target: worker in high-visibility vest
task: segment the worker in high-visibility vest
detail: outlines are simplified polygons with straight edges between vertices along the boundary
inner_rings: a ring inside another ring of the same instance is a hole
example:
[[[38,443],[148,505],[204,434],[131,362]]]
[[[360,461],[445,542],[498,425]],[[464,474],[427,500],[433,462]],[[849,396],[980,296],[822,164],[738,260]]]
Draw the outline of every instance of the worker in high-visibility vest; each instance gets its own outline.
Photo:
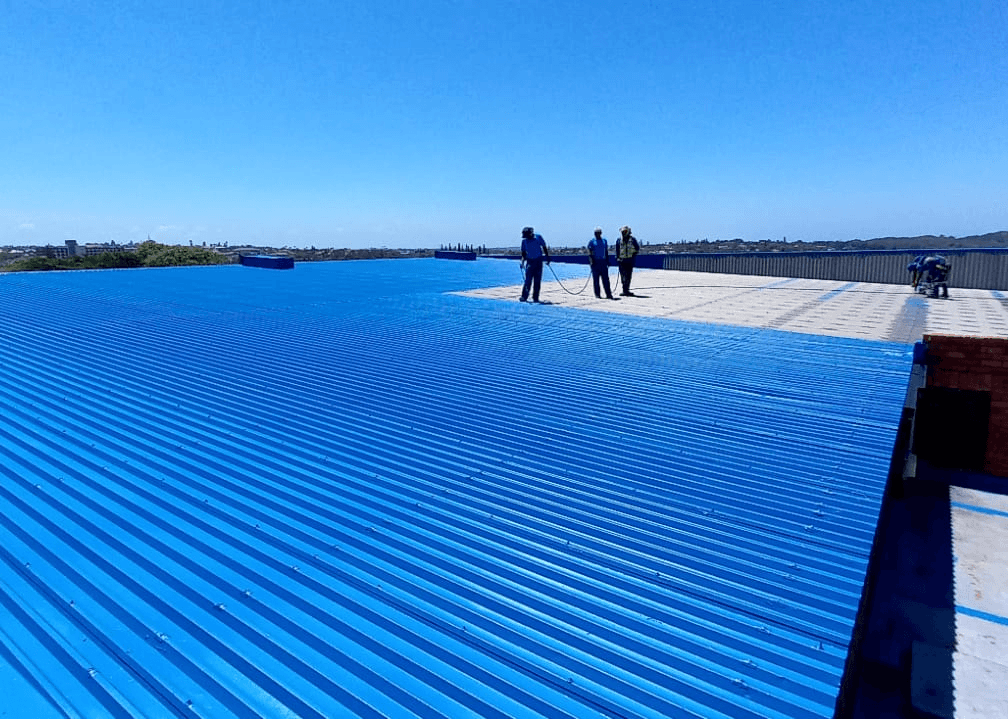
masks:
[[[640,250],[639,243],[633,235],[630,226],[622,226],[620,230],[621,236],[616,243],[616,255],[620,271],[622,286],[621,296],[634,296],[630,289],[632,275],[636,257]]]

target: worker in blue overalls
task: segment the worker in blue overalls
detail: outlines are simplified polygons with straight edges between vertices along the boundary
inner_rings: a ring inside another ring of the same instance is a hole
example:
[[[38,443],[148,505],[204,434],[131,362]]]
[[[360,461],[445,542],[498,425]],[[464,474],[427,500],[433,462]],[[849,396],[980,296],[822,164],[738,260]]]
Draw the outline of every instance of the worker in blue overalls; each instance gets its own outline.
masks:
[[[592,276],[595,298],[601,298],[600,291],[600,278],[608,300],[616,299],[612,296],[609,278],[608,265],[608,241],[602,236],[602,227],[596,227],[594,231],[594,237],[589,241],[587,246]]]
[[[525,227],[522,231],[522,237],[521,252],[522,264],[525,270],[525,278],[520,301],[527,302],[531,288],[533,302],[539,302],[539,296],[542,276],[543,262],[549,263],[548,249],[542,236],[535,233],[533,227]]]
[[[923,262],[925,258],[924,255],[918,255],[912,262],[908,264],[907,269],[911,274],[911,285],[915,290],[921,277],[921,271]]]

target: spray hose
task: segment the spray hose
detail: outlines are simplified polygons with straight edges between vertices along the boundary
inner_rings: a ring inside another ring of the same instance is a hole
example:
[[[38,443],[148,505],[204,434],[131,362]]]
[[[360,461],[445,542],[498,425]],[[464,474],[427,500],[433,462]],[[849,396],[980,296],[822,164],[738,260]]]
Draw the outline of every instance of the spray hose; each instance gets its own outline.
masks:
[[[562,289],[569,294],[576,296],[582,294],[586,289],[592,278],[590,264],[589,267],[589,274],[582,288],[576,292],[572,291],[566,287],[557,275],[551,264],[547,264],[554,277]],[[519,266],[524,282],[525,272],[524,262],[521,262]],[[611,276],[610,277],[610,287],[612,287]],[[609,274],[607,265],[606,273]]]
[[[567,288],[556,274],[551,265],[548,265],[552,274],[557,281],[560,285],[563,290],[569,294],[574,295],[579,295],[583,293],[587,287],[591,279],[591,273],[586,280],[584,286],[577,292],[573,292]]]

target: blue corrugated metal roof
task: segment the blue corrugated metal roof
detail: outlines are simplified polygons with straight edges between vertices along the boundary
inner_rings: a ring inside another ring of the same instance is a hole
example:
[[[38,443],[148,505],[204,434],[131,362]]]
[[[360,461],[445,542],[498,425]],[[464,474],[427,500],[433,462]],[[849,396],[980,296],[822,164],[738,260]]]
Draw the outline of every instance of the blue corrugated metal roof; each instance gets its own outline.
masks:
[[[626,716],[831,716],[841,679],[909,371],[911,347],[759,330],[714,327],[454,296],[443,291],[519,281],[513,263],[400,260],[300,265],[290,273],[251,273],[235,267],[2,275],[0,281],[0,614],[0,715],[28,709],[39,719],[48,716]]]

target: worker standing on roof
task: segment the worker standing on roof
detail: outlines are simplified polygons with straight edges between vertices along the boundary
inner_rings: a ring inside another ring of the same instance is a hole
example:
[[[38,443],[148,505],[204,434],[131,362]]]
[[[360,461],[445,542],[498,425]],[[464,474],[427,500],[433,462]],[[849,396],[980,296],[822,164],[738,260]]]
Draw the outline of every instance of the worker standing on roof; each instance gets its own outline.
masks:
[[[531,288],[533,302],[539,302],[539,297],[543,265],[544,260],[549,265],[548,249],[542,236],[535,233],[533,227],[525,227],[522,231],[521,255],[523,268],[525,269],[525,278],[520,301],[527,302]]]
[[[622,285],[622,296],[634,296],[630,290],[631,280],[636,257],[640,250],[638,240],[633,236],[630,226],[624,226],[619,229],[622,237],[616,241],[616,254],[619,266]]]
[[[587,247],[592,275],[595,298],[600,298],[600,277],[607,299],[615,299],[612,295],[609,278],[608,261],[608,242],[602,235],[602,227],[595,227],[594,236],[588,243]]]

